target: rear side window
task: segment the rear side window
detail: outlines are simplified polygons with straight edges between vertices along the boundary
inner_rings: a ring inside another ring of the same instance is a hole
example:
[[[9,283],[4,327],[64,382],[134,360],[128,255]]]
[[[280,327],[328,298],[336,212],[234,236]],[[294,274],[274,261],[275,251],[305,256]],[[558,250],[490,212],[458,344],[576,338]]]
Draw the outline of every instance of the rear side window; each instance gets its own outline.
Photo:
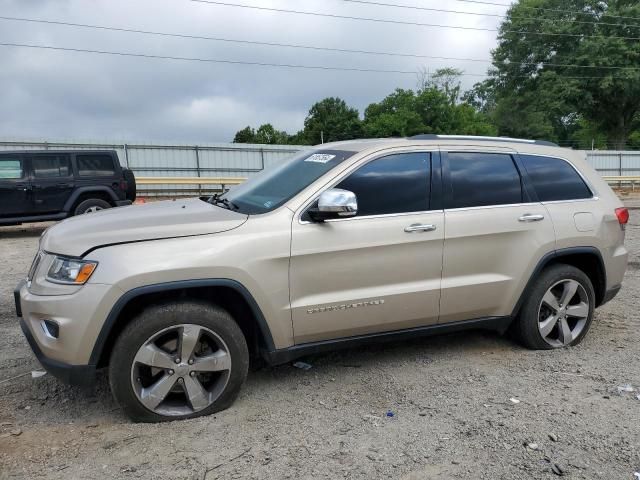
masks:
[[[0,179],[18,179],[23,178],[23,173],[22,162],[20,158],[16,157],[2,156],[4,157],[0,157]]]
[[[458,153],[448,153],[448,158],[451,181],[452,195],[449,208],[460,208],[482,206],[510,204],[517,204],[522,202],[522,189],[520,175],[510,155],[489,153]]]
[[[430,153],[405,153],[389,155],[370,162],[361,167],[335,187],[355,192],[357,198],[358,206],[357,216],[363,216],[424,211],[429,210],[429,204],[431,169],[431,162]]]
[[[521,155],[520,157],[538,197],[539,201],[547,201],[581,199],[590,198],[593,196],[585,182],[571,165],[563,159],[550,157],[527,155]]]
[[[115,175],[115,171],[114,162],[111,156],[108,155],[93,154],[89,155],[77,155],[76,159],[77,159],[78,172],[80,176],[111,176]]]
[[[70,175],[70,157],[67,155],[39,155],[31,158],[32,169],[35,178],[43,178],[66,177]]]

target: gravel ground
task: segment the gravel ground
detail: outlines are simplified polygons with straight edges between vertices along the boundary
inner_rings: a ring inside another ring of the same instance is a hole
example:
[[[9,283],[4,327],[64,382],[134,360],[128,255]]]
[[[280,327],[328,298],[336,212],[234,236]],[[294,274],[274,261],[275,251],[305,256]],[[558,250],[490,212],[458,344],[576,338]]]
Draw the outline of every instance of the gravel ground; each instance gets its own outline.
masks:
[[[112,399],[104,375],[94,390],[87,391],[64,386],[49,375],[32,379],[30,371],[40,369],[20,331],[14,315],[12,289],[24,275],[35,252],[43,225],[0,228],[0,257],[3,263],[0,289],[0,478],[102,479],[107,477],[192,479],[241,478],[313,478],[496,479],[546,479],[559,475],[579,479],[633,479],[640,466],[640,325],[640,210],[633,210],[626,240],[632,256],[622,291],[616,299],[597,311],[591,332],[580,346],[564,351],[529,352],[503,336],[474,332],[371,347],[305,358],[313,367],[305,372],[289,365],[252,372],[238,400],[230,409],[217,415],[188,421],[154,425],[129,423]],[[630,384],[635,392],[620,392],[617,387]]]

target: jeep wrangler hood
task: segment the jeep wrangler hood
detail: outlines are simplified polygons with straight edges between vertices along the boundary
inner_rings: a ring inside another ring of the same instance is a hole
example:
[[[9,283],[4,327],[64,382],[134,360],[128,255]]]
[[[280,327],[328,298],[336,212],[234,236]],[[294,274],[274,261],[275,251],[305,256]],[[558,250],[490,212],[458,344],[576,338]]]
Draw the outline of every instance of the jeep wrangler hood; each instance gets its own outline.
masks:
[[[218,233],[239,227],[248,219],[247,215],[225,209],[195,198],[170,201],[153,202],[148,204],[114,208],[67,219],[49,228],[44,235],[41,242],[41,248],[48,252],[75,257],[81,257],[89,251],[104,246],[149,240]]]

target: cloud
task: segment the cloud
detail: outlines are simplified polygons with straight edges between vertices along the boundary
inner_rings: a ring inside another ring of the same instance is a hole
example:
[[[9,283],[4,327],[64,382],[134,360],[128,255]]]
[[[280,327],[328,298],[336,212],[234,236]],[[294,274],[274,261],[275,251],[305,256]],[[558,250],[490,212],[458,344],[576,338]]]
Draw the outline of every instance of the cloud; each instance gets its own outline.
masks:
[[[5,113],[0,120],[0,136],[12,136],[208,142],[231,141],[236,130],[269,122],[290,132],[298,131],[311,104],[327,96],[339,96],[362,112],[369,103],[378,101],[397,88],[415,88],[416,77],[412,75],[310,70],[133,58],[92,54],[0,47],[0,103]],[[4,0],[3,16],[36,18],[197,35],[332,47],[456,57],[489,58],[489,50],[495,46],[495,33],[354,21],[210,5],[181,0],[138,0],[134,2],[117,2],[110,0],[42,0],[32,1]],[[487,64],[339,53],[164,37],[0,20],[0,42],[28,43],[114,51],[263,62],[417,71],[423,64],[432,69],[452,65],[474,73],[485,73]],[[299,3],[288,0],[237,0],[254,5],[419,22],[495,28],[499,23],[497,18],[427,12],[361,5],[340,0],[307,0]],[[484,12],[505,12],[497,7],[448,2],[446,9]],[[441,7],[440,3],[404,0],[406,4]],[[463,86],[468,88],[480,78],[464,77]]]

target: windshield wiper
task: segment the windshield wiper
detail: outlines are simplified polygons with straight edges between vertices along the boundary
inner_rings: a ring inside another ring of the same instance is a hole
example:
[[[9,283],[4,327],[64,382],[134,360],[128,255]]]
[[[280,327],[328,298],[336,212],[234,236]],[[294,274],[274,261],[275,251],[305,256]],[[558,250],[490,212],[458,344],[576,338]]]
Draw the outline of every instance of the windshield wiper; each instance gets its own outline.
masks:
[[[208,202],[214,205],[221,206],[230,210],[237,210],[240,208],[229,200],[225,198],[220,198],[220,194],[216,193],[208,199]]]

